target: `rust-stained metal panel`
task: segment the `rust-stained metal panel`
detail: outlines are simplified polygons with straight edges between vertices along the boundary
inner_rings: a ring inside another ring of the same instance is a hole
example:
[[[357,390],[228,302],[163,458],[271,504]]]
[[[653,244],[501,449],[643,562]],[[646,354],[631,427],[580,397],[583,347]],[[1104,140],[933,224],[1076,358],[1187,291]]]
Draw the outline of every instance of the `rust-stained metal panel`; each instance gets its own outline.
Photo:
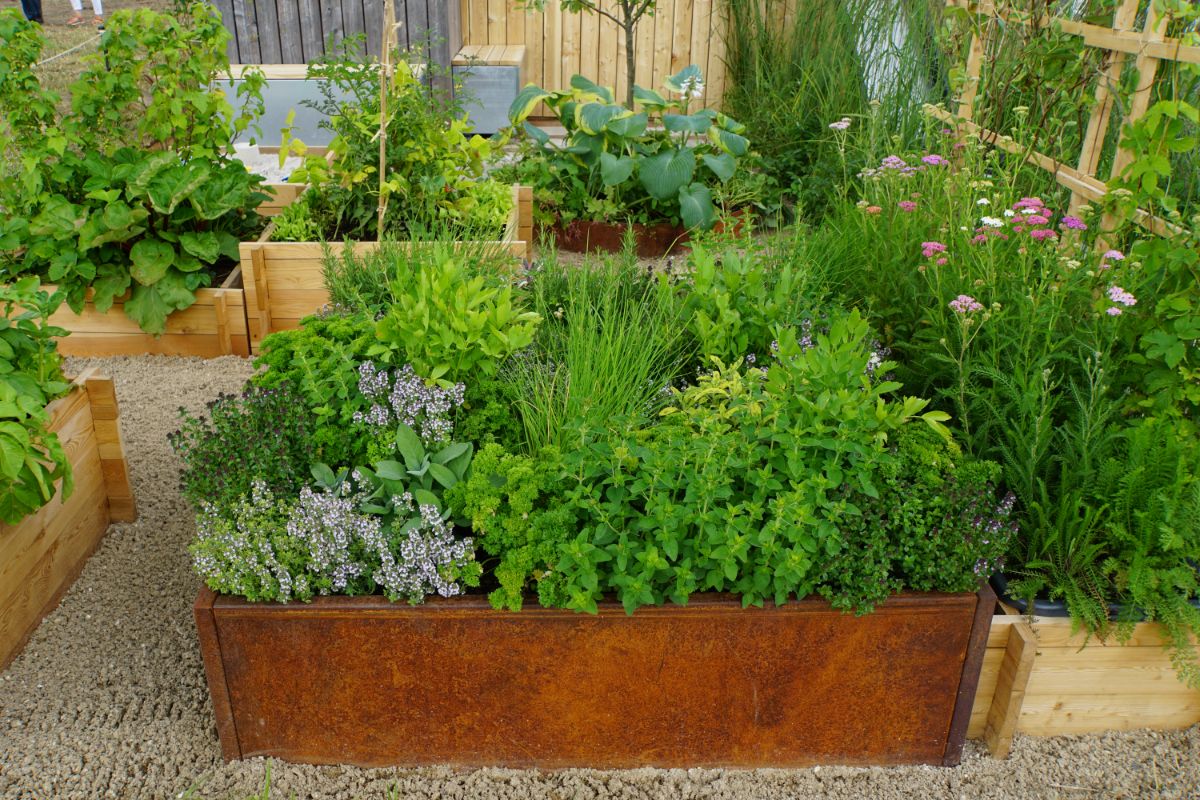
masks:
[[[591,766],[600,768],[712,766],[783,767],[822,763],[885,764],[954,762],[959,753],[947,751],[955,711],[961,683],[969,691],[980,661],[967,657],[978,620],[976,595],[903,595],[892,598],[870,615],[855,618],[814,599],[776,607],[743,609],[737,598],[697,595],[689,606],[644,607],[628,617],[619,605],[607,604],[595,616],[531,607],[519,613],[493,611],[482,596],[430,601],[422,606],[394,605],[381,598],[322,598],[310,604],[264,605],[203,593],[196,604],[204,657],[225,757],[268,755],[290,761],[371,766],[440,764],[554,768]]]

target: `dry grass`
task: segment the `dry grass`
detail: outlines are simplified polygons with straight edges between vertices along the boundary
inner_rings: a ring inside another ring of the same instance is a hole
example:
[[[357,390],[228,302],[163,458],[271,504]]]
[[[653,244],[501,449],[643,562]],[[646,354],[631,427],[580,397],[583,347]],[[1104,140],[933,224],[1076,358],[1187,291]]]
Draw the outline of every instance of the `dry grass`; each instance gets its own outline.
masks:
[[[92,16],[91,0],[83,0],[83,14],[88,22],[78,27],[68,27],[66,23],[74,13],[68,0],[42,0],[46,45],[42,56],[44,60],[78,45],[84,45],[75,51],[36,69],[44,86],[62,95],[65,103],[69,102],[69,88],[82,71],[86,58],[96,52],[99,41],[96,29],[89,23]],[[105,0],[103,5],[106,19],[119,10],[135,8],[148,8],[159,11],[169,11],[174,4],[168,0]],[[0,9],[20,8],[18,0],[0,0]]]

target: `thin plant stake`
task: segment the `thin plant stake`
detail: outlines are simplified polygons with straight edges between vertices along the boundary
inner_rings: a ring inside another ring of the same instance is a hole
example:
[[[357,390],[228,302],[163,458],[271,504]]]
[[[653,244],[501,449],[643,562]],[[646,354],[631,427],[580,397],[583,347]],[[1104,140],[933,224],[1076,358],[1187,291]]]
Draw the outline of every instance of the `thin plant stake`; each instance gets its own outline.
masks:
[[[379,141],[379,196],[377,230],[377,239],[383,240],[384,221],[387,205],[386,167],[387,124],[388,120],[387,105],[388,90],[391,76],[391,54],[395,29],[394,0],[386,0],[383,12],[383,28],[381,60],[380,91],[381,95]]]

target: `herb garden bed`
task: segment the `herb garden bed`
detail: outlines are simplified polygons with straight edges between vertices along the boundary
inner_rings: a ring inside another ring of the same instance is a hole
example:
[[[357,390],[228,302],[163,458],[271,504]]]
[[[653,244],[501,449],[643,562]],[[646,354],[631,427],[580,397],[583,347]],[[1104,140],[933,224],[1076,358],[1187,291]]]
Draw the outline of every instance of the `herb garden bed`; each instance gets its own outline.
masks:
[[[77,377],[69,393],[46,407],[51,419],[49,430],[57,434],[70,462],[75,489],[64,502],[61,491],[50,502],[15,525],[0,524],[0,669],[14,658],[43,617],[56,606],[106,532],[111,521],[132,521],[136,516],[117,419],[118,412],[111,380],[88,371]]]
[[[482,596],[431,600],[417,607],[391,603],[381,597],[321,597],[308,604],[256,604],[202,589],[194,609],[223,752],[227,760],[263,755],[307,763],[601,768],[722,766],[779,767],[825,763],[958,764],[994,607],[994,594],[898,594],[866,617],[843,613],[816,599],[778,607],[744,608],[738,599],[712,594],[696,596],[687,606],[645,607],[628,616],[618,603],[602,604],[596,616],[549,608],[527,608],[518,613],[493,610]]]
[[[994,619],[968,736],[987,739],[995,754],[1006,755],[1013,731],[1036,736],[1057,736],[1142,728],[1163,729],[1183,728],[1200,722],[1200,692],[1178,680],[1159,624],[1137,623],[1125,645],[1109,639],[1107,644],[1073,631],[1070,618],[1034,617],[1031,625],[1024,615],[1005,613]]]
[[[329,302],[322,269],[325,247],[336,257],[348,246],[344,243],[286,242],[270,242],[271,231],[269,227],[258,242],[241,244],[241,270],[245,286],[246,312],[252,349],[255,353],[263,338],[273,332],[298,328],[302,318],[316,312]],[[503,248],[517,258],[528,258],[532,239],[532,191],[528,187],[512,186],[513,206],[505,226],[503,237],[499,242],[482,244]],[[377,248],[378,242],[354,242],[350,246],[361,252]],[[285,205],[287,197],[277,195]],[[272,209],[277,214],[280,206]]]

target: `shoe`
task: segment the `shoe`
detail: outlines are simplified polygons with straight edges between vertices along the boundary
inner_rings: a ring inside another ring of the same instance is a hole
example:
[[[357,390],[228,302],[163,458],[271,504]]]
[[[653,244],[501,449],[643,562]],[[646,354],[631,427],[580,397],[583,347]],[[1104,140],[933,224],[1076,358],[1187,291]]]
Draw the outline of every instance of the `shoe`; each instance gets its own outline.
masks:
[[[69,19],[66,23],[67,26],[72,27],[78,27],[84,23],[84,18],[81,14],[76,14]]]
[[[93,20],[93,24],[97,31],[101,31],[105,30],[104,18],[97,16]]]

